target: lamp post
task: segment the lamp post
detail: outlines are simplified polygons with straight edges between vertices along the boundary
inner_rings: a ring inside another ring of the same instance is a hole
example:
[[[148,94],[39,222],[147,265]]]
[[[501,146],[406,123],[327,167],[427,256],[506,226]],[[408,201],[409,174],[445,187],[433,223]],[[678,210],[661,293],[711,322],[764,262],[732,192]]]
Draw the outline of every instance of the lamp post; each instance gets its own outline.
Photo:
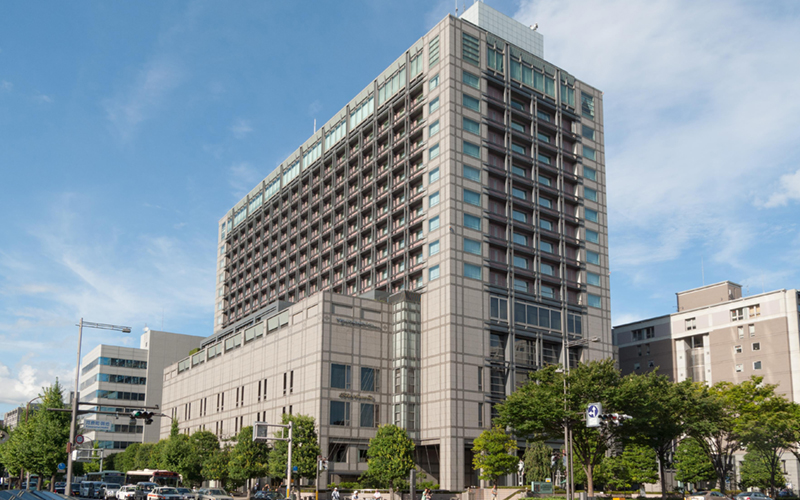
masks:
[[[82,334],[83,327],[99,329],[114,330],[124,333],[131,333],[130,327],[98,323],[86,322],[81,318],[78,325],[79,329],[76,370],[72,407],[70,430],[70,434],[68,446],[67,467],[65,491],[66,496],[72,496],[72,474],[73,468],[72,449],[76,435],[79,393],[79,386]]]
[[[574,494],[574,473],[572,449],[572,431],[569,424],[569,420],[566,418],[565,423],[564,435],[566,458],[566,492],[568,500],[573,500]],[[564,380],[563,384],[564,398],[564,406],[565,414],[568,410],[567,393],[567,380],[570,369],[569,349],[573,347],[586,346],[591,342],[600,342],[599,337],[583,338],[571,341],[567,341],[567,335],[563,335],[562,340],[564,363]]]

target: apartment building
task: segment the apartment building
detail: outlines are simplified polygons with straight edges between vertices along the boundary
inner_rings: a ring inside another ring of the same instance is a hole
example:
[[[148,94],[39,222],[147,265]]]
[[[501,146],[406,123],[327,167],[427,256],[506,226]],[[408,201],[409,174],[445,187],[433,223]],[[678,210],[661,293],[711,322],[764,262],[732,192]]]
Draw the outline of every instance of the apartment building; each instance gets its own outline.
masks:
[[[81,409],[127,413],[137,406],[161,406],[163,372],[165,367],[188,355],[191,350],[199,348],[202,337],[151,330],[146,327],[140,339],[140,348],[104,345],[97,346],[83,357],[81,365],[80,402],[97,403],[97,406],[81,406]],[[110,431],[87,430],[83,433],[84,437],[104,449],[121,452],[131,443],[156,442],[160,439],[160,426],[156,424],[148,426],[141,420],[132,423],[128,417],[98,414],[86,414],[82,419],[110,421]]]
[[[743,297],[741,285],[728,281],[713,284],[677,293],[677,312],[614,327],[613,331],[615,343],[619,350],[619,365],[623,375],[656,370],[671,377],[674,381],[693,380],[712,384],[723,381],[735,383],[744,381],[755,375],[764,377],[766,383],[777,384],[777,391],[793,401],[800,402],[800,289],[779,290]],[[788,453],[784,458],[785,472],[790,483],[798,484],[800,463]],[[737,458],[737,474],[740,463],[743,457]]]
[[[479,2],[458,17],[448,16],[416,42],[220,220],[215,334],[203,342],[205,350],[168,368],[164,405],[177,416],[184,431],[213,430],[225,437],[261,418],[276,419],[283,410],[313,415],[319,423],[324,454],[348,459],[333,469],[341,478],[357,474],[360,450],[376,430],[359,426],[353,410],[344,442],[332,408],[370,396],[376,399],[374,423],[394,423],[407,428],[431,477],[449,490],[479,484],[471,465],[471,441],[490,425],[494,407],[540,366],[563,361],[566,345],[571,362],[609,357],[614,353],[610,324],[602,92],[544,60],[542,35]],[[322,313],[310,329],[295,328],[294,320],[283,319],[316,304],[320,312],[340,297],[376,302],[361,309],[386,312],[380,301],[412,292],[419,302],[419,351],[399,350],[395,329],[406,321],[394,311],[381,327],[393,332],[393,341],[379,344],[386,359],[341,359],[326,351],[340,334],[353,341],[341,357],[378,346],[373,334],[346,330],[362,326],[334,313]],[[334,363],[383,369],[380,395],[355,391],[332,391]],[[286,373],[302,373],[303,397],[284,390]],[[240,370],[237,356],[256,356],[247,373]],[[261,344],[273,345],[261,355],[244,354]],[[331,326],[332,341],[311,332]],[[270,320],[279,326],[272,341]],[[259,400],[266,384],[268,399]]]

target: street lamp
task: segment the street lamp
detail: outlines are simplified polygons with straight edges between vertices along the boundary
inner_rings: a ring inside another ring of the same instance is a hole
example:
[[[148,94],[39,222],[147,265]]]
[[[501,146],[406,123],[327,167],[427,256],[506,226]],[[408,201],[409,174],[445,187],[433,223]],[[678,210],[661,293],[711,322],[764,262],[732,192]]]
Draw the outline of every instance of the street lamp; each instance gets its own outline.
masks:
[[[562,339],[564,363],[564,380],[563,384],[564,398],[564,405],[565,413],[568,409],[567,402],[567,378],[569,374],[570,364],[569,349],[573,347],[586,346],[591,342],[600,342],[600,337],[583,338],[570,341],[567,340],[567,335],[563,335]],[[572,449],[572,433],[568,418],[565,422],[565,448],[567,461],[566,468],[566,492],[568,500],[573,500],[574,494],[574,473]]]
[[[74,390],[70,428],[70,434],[68,446],[67,467],[67,475],[65,489],[65,496],[72,496],[72,473],[73,469],[72,448],[76,435],[79,393],[79,384],[81,353],[82,331],[84,327],[97,329],[114,330],[124,333],[131,333],[130,327],[98,323],[86,322],[81,318],[79,324],[79,332],[77,352],[77,360]]]

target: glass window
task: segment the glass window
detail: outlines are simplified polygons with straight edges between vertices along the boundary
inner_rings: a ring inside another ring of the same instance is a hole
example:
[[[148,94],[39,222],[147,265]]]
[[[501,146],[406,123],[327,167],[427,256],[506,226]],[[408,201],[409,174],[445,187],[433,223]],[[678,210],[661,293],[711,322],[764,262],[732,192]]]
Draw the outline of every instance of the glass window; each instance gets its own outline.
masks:
[[[756,370],[761,370],[762,368],[762,362],[760,361],[757,361],[753,362],[753,369]]]
[[[463,144],[463,152],[468,155],[476,158],[480,158],[480,147],[470,142],[464,141]]]
[[[600,275],[595,273],[589,272],[587,272],[587,283],[591,285],[597,286],[601,286],[600,279]]]
[[[331,364],[331,387],[350,390],[351,386],[351,368],[349,365],[335,364]]]
[[[549,144],[551,141],[550,137],[545,134],[538,132],[537,134],[537,138],[541,141]]]
[[[439,178],[439,173],[440,171],[438,167],[434,169],[429,173],[429,183],[436,182]]]
[[[429,244],[429,256],[431,256],[435,255],[439,253],[440,247],[439,240],[437,240]]]
[[[590,118],[594,118],[594,101],[593,96],[583,92],[581,94],[581,110],[584,117]]]
[[[585,146],[583,146],[583,156],[588,159],[591,160],[596,160],[596,151],[592,148]]]
[[[600,308],[602,307],[602,301],[600,296],[592,294],[588,294],[588,305],[589,307]]]
[[[462,101],[463,105],[469,109],[480,112],[480,101],[476,98],[466,94],[463,94],[463,98]]]
[[[438,143],[437,143],[429,149],[429,160],[432,160],[439,156],[440,152],[440,148]]]
[[[429,206],[430,208],[434,207],[439,204],[440,200],[440,195],[438,191],[429,196]]]
[[[361,367],[360,371],[361,375],[361,387],[360,385],[362,391],[374,392],[378,390],[378,385],[377,374],[379,373],[377,369],[366,367]]]
[[[553,229],[553,224],[551,221],[544,219],[540,219],[539,224],[540,227],[545,230],[552,231]]]
[[[517,188],[512,188],[512,195],[517,198],[524,200],[527,200],[527,192],[524,190]]]
[[[512,173],[519,176],[527,178],[528,177],[527,172],[527,170],[521,167],[515,166],[517,165],[512,165]]]
[[[596,171],[593,169],[589,167],[584,166],[583,171],[584,169],[584,177],[589,180],[596,181]]]
[[[524,269],[528,269],[528,261],[526,258],[518,256],[514,256],[513,261],[515,267],[518,267]]]
[[[592,209],[586,208],[585,209],[585,216],[586,220],[594,222],[598,222],[598,212]]]
[[[584,197],[588,200],[597,202],[598,200],[597,195],[597,191],[594,189],[586,187],[584,187]]]
[[[591,264],[600,265],[600,258],[599,253],[587,250],[586,252],[587,258],[587,262]]]
[[[439,278],[440,273],[439,270],[439,265],[435,265],[429,269],[429,281],[431,281]]]
[[[541,294],[543,297],[550,298],[554,298],[555,296],[555,292],[554,288],[550,286],[542,285],[541,288]],[[549,317],[548,319],[548,325],[544,325],[544,326],[549,327]]]
[[[540,243],[539,247],[541,251],[549,253],[554,253],[553,250],[553,245],[549,242],[544,241],[540,241]]]
[[[526,147],[512,142],[511,147],[512,151],[519,154],[524,155],[526,154]]]
[[[524,125],[513,121],[511,123],[511,128],[516,131],[523,133],[525,133],[526,129]]]
[[[490,318],[504,321],[508,321],[508,313],[507,309],[508,305],[508,301],[506,299],[498,297],[490,297]]]
[[[514,278],[513,282],[514,288],[517,291],[524,292],[528,293],[528,284],[529,283],[524,280]]]
[[[546,198],[540,197],[539,200],[539,205],[546,208],[551,209],[553,208],[553,204],[552,200]]]
[[[524,104],[516,100],[512,99],[511,98],[510,104],[512,108],[522,111],[527,111],[527,106]]]
[[[523,212],[517,210],[513,210],[512,215],[513,219],[520,222],[527,223],[527,216],[528,215]]]
[[[494,69],[499,72],[503,72],[503,56],[502,52],[500,52],[490,47],[487,47],[487,66]]]
[[[330,425],[345,426],[350,426],[350,402],[334,401],[330,401]]]
[[[477,169],[463,164],[463,174],[465,178],[478,182],[480,182],[480,171]]]
[[[463,127],[465,131],[479,135],[480,135],[480,124],[473,120],[463,117]]]
[[[595,231],[587,229],[586,232],[586,239],[587,241],[595,243],[599,243],[599,233]]]
[[[593,140],[595,139],[595,130],[592,128],[584,124],[582,124],[582,136],[588,139]]]
[[[477,89],[480,89],[480,81],[479,77],[469,72],[463,71],[462,74],[462,81],[466,84]]]
[[[464,266],[464,276],[471,279],[482,280],[482,274],[481,267],[473,264],[465,263]]]
[[[437,74],[429,80],[429,91],[431,91],[438,87],[440,81],[439,74]]]
[[[464,32],[462,35],[462,56],[465,61],[480,67],[480,43],[478,39]]]
[[[551,116],[547,113],[543,111],[539,110],[537,112],[537,117],[542,120],[546,122],[551,122],[552,120]]]
[[[429,126],[429,137],[431,137],[437,133],[439,132],[440,128],[439,124],[439,120],[436,120],[434,123]]]
[[[473,215],[468,214],[464,214],[464,226],[473,229],[477,230],[481,230],[481,219]]]
[[[432,67],[438,63],[439,57],[439,37],[438,35],[432,39],[429,44],[429,67]]]
[[[429,113],[431,113],[437,110],[439,106],[439,98],[437,97],[430,102],[429,107]]]
[[[470,190],[464,189],[464,202],[473,205],[477,206],[481,206],[481,196],[480,194]]]
[[[513,235],[513,242],[520,245],[527,246],[528,242],[528,237],[525,235],[518,233],[514,232]]]
[[[435,216],[429,220],[429,231],[437,230],[440,226],[440,220],[439,216]]]
[[[482,255],[482,248],[481,242],[465,238],[464,239],[464,250],[465,252],[477,255]]]
[[[370,428],[375,427],[375,404],[360,403],[360,427],[365,427]]]
[[[540,174],[537,178],[539,183],[542,185],[550,187],[552,186],[552,180],[549,178]]]
[[[542,163],[547,165],[551,165],[552,164],[552,160],[549,156],[539,153],[537,156],[538,161]]]
[[[549,264],[545,263],[541,263],[540,266],[540,270],[542,274],[545,274],[550,276],[554,276],[555,274],[555,270],[553,266]]]

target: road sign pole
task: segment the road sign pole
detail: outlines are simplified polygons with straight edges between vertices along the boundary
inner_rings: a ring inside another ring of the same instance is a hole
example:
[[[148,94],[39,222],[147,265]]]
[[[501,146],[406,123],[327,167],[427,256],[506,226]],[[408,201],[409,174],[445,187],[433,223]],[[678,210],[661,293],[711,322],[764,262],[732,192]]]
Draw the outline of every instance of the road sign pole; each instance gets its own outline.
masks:
[[[291,494],[292,478],[292,448],[293,443],[292,439],[293,431],[293,423],[290,419],[289,424],[288,449],[288,455],[287,478],[287,497],[292,498]]]

